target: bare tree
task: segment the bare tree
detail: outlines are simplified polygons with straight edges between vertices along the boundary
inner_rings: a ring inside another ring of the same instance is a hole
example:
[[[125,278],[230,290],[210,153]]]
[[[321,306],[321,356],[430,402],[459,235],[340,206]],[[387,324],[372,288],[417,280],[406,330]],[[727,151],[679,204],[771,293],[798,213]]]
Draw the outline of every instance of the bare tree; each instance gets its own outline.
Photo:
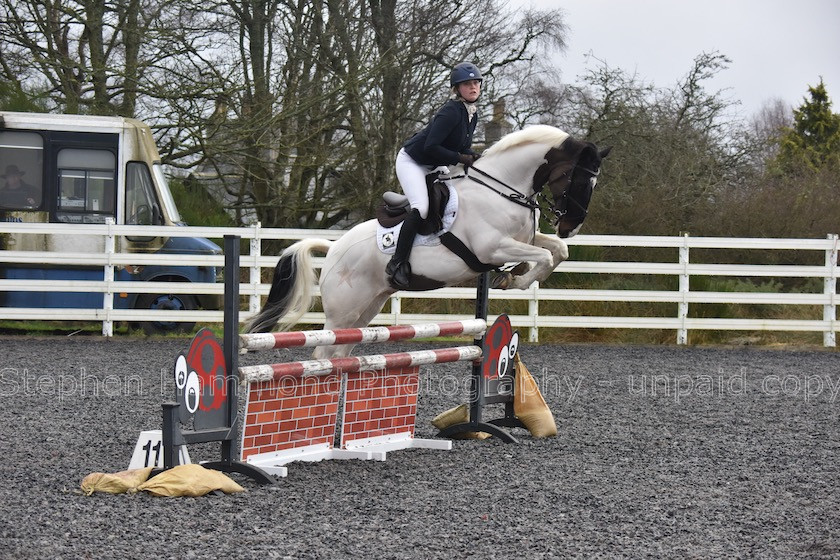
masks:
[[[393,159],[400,144],[418,128],[447,96],[446,82],[450,68],[461,60],[476,60],[487,70],[489,97],[503,95],[503,79],[515,66],[533,67],[533,50],[540,41],[561,45],[563,30],[558,12],[545,17],[528,16],[517,23],[493,0],[481,0],[468,4],[432,0],[398,3],[393,0],[324,0],[313,2],[250,1],[192,5],[196,20],[215,12],[217,20],[204,27],[223,30],[215,35],[213,56],[204,61],[182,40],[190,62],[178,62],[179,67],[196,65],[160,87],[174,92],[203,92],[195,102],[170,97],[167,121],[180,124],[168,131],[167,159],[191,166],[200,150],[207,165],[225,173],[228,191],[239,207],[255,209],[257,218],[266,225],[328,227],[370,216],[378,194],[394,185]],[[215,99],[201,89],[200,83],[214,83]]]
[[[63,111],[138,116],[152,123],[165,163],[188,170],[200,166],[221,178],[229,205],[241,213],[251,212],[267,226],[331,227],[369,216],[379,193],[394,186],[393,159],[400,144],[420,127],[447,96],[447,75],[453,65],[465,59],[477,62],[486,72],[484,102],[506,97],[513,112],[521,98],[532,116],[541,112],[523,81],[549,80],[540,53],[564,46],[565,30],[560,12],[527,11],[516,17],[498,0],[479,0],[469,3],[428,0],[401,2],[394,0],[166,0],[112,0],[104,3],[91,0],[0,0],[0,29],[7,40],[0,51],[0,69],[17,91],[40,82],[46,84],[55,109]]]
[[[765,163],[775,157],[778,152],[778,139],[786,128],[793,127],[793,115],[792,108],[780,98],[772,100],[765,102],[757,114],[752,117],[746,130],[747,140],[756,147],[754,153],[755,158],[754,163],[758,168],[764,167]]]
[[[97,0],[1,0],[0,5],[0,33],[4,38],[4,46],[0,53],[0,68],[5,79],[20,84],[45,84],[52,104],[56,109],[70,113],[115,114],[135,117],[137,99],[143,92],[143,76],[160,55],[161,43],[155,40],[159,30],[159,17],[171,3],[134,0],[116,0],[108,3]]]
[[[565,88],[565,129],[599,144],[615,146],[592,203],[587,230],[603,233],[673,234],[680,231],[703,232],[713,225],[712,216],[716,196],[736,181],[739,153],[733,143],[735,122],[727,111],[733,104],[720,92],[709,93],[705,88],[706,82],[727,66],[725,56],[704,54],[697,57],[685,78],[670,88],[658,88],[594,58],[598,65],[586,73],[581,84]]]

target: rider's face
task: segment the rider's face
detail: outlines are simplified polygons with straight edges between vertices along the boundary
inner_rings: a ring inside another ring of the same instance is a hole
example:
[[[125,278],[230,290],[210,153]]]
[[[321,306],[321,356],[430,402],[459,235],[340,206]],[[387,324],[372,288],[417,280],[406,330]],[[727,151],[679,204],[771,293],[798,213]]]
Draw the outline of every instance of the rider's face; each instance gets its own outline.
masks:
[[[464,100],[471,103],[476,101],[480,95],[481,81],[477,80],[469,80],[459,83],[457,86],[459,94]]]

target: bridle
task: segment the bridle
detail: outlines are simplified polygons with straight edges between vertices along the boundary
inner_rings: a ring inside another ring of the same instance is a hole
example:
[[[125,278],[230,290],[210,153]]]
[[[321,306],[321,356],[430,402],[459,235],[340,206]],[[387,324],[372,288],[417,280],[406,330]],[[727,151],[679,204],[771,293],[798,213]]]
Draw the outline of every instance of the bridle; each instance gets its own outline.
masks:
[[[557,179],[568,177],[567,182],[569,186],[563,190],[558,203],[558,198],[556,195],[554,202],[549,206],[552,212],[558,221],[566,217],[569,211],[568,208],[570,202],[576,207],[580,214],[573,217],[582,221],[588,216],[588,208],[583,206],[576,198],[568,196],[571,189],[571,180],[575,170],[583,171],[591,177],[597,177],[600,173],[600,168],[596,171],[581,166],[577,166],[557,177]],[[558,182],[556,180],[551,182]]]
[[[536,197],[543,191],[545,184],[548,184],[554,200],[549,202],[550,210],[558,222],[568,214],[569,201],[580,211],[581,215],[577,216],[583,221],[588,216],[588,209],[574,198],[569,196],[573,174],[577,170],[587,173],[592,177],[597,177],[600,173],[600,169],[596,171],[577,165],[558,176],[542,184],[534,184],[533,192],[529,197],[503,181],[487,173],[473,165],[469,169],[513,192],[505,193],[476,177],[466,172],[466,177],[498,194],[503,198],[512,202],[530,209],[533,213],[539,206]],[[562,182],[565,177],[566,185],[559,195],[551,185]]]

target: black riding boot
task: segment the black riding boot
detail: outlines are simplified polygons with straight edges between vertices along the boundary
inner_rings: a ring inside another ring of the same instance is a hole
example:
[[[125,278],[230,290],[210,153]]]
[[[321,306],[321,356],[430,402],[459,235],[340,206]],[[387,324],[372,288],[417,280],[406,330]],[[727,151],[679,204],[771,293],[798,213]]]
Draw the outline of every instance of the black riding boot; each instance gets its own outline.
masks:
[[[385,270],[390,282],[391,286],[398,289],[407,289],[411,278],[411,268],[409,262],[409,258],[415,236],[422,221],[419,211],[413,208],[404,221],[398,239],[394,255],[386,266]]]

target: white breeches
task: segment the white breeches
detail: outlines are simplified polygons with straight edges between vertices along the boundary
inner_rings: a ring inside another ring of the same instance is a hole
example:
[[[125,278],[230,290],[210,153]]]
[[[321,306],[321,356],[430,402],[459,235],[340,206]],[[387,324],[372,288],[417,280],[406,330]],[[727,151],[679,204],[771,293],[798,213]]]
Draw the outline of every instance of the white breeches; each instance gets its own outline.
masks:
[[[396,159],[396,173],[404,194],[408,197],[411,208],[418,210],[422,218],[427,218],[429,207],[428,192],[426,182],[426,176],[438,167],[419,164],[404,151],[404,149],[400,149]]]

